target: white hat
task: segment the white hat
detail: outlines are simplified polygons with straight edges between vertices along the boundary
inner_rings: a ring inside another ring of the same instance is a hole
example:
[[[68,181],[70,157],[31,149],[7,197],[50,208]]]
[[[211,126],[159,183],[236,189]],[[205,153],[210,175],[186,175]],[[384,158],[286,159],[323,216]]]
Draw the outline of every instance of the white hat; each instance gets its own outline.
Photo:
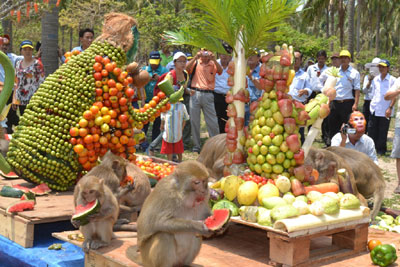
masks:
[[[184,53],[179,51],[180,52],[176,52],[173,57],[173,59],[174,61],[183,56],[183,58],[184,56],[186,60],[187,58],[187,57]]]
[[[367,68],[373,67],[377,67],[381,60],[381,59],[376,57],[376,58],[373,59],[371,63],[364,64],[366,65],[364,66]]]

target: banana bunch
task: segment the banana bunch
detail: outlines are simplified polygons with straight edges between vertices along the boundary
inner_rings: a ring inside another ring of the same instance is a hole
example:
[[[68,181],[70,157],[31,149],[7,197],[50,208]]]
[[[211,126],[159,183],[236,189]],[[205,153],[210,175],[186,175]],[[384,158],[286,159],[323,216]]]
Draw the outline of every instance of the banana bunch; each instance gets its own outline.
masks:
[[[311,125],[319,118],[323,119],[327,117],[329,115],[330,111],[329,104],[328,105],[329,99],[327,95],[321,93],[316,96],[316,97],[306,104],[305,109],[305,110],[308,114],[310,118],[311,119],[307,120],[307,125]]]

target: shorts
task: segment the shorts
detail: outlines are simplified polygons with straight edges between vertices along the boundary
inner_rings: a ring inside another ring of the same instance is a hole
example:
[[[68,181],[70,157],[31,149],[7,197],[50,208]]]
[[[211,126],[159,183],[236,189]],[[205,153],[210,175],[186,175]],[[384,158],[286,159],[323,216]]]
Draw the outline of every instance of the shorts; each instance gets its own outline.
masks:
[[[175,143],[170,143],[166,142],[163,138],[162,143],[162,145],[160,153],[163,154],[181,154],[184,152],[184,148],[182,138],[181,139],[181,140]]]
[[[400,128],[395,128],[395,132],[393,140],[393,146],[391,154],[392,159],[393,158],[400,158]]]

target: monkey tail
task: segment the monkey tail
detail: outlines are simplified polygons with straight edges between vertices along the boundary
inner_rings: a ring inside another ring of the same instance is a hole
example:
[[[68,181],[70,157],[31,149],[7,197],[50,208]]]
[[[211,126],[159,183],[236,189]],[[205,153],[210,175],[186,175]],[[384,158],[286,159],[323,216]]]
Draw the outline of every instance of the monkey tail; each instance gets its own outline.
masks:
[[[137,226],[132,224],[115,224],[113,227],[113,231],[122,231],[137,232]]]

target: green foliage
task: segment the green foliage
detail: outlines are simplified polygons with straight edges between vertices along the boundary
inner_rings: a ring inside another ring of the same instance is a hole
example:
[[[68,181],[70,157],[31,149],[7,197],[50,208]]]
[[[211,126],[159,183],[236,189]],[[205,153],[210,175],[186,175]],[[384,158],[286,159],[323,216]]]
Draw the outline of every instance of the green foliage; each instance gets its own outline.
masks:
[[[295,50],[298,50],[302,52],[304,58],[312,57],[315,58],[318,51],[323,50],[329,51],[329,47],[331,42],[337,42],[337,37],[332,37],[328,39],[324,38],[317,38],[313,36],[298,32],[298,31],[286,23],[285,25],[280,28],[281,34],[277,42],[280,43],[285,43],[289,44],[293,46]]]
[[[196,15],[202,23],[200,27],[194,27],[190,24],[179,32],[167,31],[166,36],[173,44],[187,44],[199,47],[206,47],[211,50],[219,52],[224,52],[221,42],[222,40],[234,48],[240,31],[243,37],[241,41],[247,58],[254,52],[254,48],[265,47],[280,36],[278,32],[272,30],[278,27],[294,12],[300,2],[296,0],[291,1],[283,0],[232,0],[226,1],[204,0],[187,0],[186,3],[188,9],[196,11]]]

